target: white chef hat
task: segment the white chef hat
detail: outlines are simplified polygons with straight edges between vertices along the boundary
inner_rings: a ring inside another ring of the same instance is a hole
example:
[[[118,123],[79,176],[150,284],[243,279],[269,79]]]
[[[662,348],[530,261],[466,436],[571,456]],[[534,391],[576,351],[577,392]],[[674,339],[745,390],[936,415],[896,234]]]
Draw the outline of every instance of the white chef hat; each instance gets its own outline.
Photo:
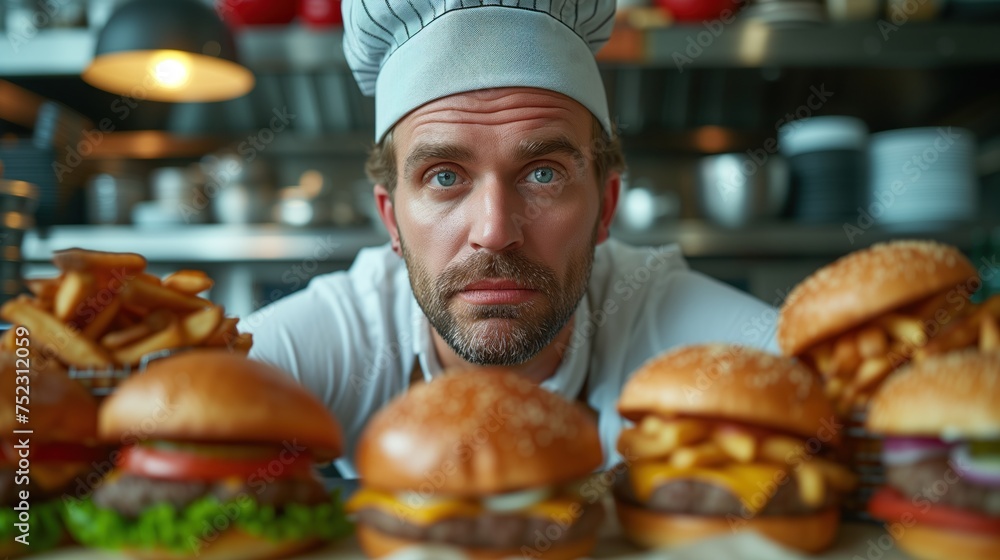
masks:
[[[581,103],[597,117],[607,132],[612,133],[605,92],[594,55],[611,36],[616,0],[344,0],[342,9],[345,26],[344,47],[346,58],[363,93],[376,96],[376,142],[407,113],[426,103],[448,95],[482,89],[517,86],[541,88],[561,93]]]

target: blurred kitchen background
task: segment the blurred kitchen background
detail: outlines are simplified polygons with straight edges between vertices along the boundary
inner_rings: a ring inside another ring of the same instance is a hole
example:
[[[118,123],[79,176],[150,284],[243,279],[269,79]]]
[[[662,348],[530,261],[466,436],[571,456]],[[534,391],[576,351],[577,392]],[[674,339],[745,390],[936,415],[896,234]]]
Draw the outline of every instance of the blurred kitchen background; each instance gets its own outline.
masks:
[[[615,36],[599,57],[615,122],[621,132],[630,167],[615,226],[615,236],[636,244],[679,243],[693,266],[779,306],[788,289],[819,266],[857,248],[898,236],[933,238],[961,246],[991,281],[985,290],[1000,291],[1000,75],[1000,1],[978,0],[652,0],[621,0]],[[211,297],[239,316],[304,286],[316,274],[348,267],[359,249],[386,241],[362,166],[373,132],[373,102],[361,95],[345,63],[338,0],[221,0],[206,3],[230,26],[239,62],[256,76],[249,94],[216,102],[164,102],[147,99],[141,86],[124,95],[97,89],[80,77],[93,60],[102,28],[126,3],[119,0],[0,0],[0,144],[4,294],[16,293],[20,276],[49,275],[51,251],[72,246],[144,253],[156,274],[182,267],[204,269],[217,281]],[[131,15],[124,33],[155,40],[162,18]],[[224,56],[225,40],[202,54]]]

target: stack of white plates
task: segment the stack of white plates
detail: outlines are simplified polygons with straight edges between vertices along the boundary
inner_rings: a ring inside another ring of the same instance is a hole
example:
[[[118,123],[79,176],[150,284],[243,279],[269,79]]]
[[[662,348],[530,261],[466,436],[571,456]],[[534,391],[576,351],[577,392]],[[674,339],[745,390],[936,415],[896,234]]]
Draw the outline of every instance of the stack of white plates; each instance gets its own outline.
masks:
[[[979,191],[975,165],[976,141],[970,130],[950,127],[893,130],[872,135],[870,145],[871,177],[869,183],[868,210],[877,221],[884,224],[921,223],[947,223],[973,220],[977,217]]]

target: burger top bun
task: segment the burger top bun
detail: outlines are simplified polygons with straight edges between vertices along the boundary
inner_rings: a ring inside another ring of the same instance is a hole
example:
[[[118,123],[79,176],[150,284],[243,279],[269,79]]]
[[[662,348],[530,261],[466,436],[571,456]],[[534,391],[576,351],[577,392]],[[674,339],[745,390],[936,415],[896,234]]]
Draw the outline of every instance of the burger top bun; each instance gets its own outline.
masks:
[[[771,355],[748,347],[720,344],[685,346],[656,357],[643,364],[625,386],[618,403],[618,410],[626,418],[636,421],[648,414],[658,414],[663,416],[692,415],[742,422],[789,432],[808,438],[828,433],[834,414],[832,406],[823,392],[819,377],[807,368],[790,358]],[[839,433],[829,443],[836,445],[839,441]]]
[[[70,378],[62,371],[37,371],[31,367],[29,375],[19,371],[13,354],[1,354],[0,359],[0,388],[5,396],[0,402],[0,427],[4,434],[12,434],[12,430],[33,429],[33,437],[41,441],[52,442],[90,444],[97,443],[97,428],[98,406],[96,401],[82,385]],[[22,424],[16,422],[15,397],[27,393],[30,397],[28,417],[30,423]],[[18,377],[27,375],[27,383],[17,383]],[[18,391],[17,386],[27,386],[28,393]]]
[[[321,402],[291,377],[275,367],[220,349],[196,349],[152,362],[146,372],[127,378],[103,404],[99,418],[99,430],[102,440],[120,442],[126,436],[156,439],[210,442],[232,442],[278,444],[294,442],[309,448],[318,460],[327,460],[339,456],[342,450],[342,436],[339,424]]]
[[[839,334],[887,312],[949,289],[964,285],[977,277],[977,271],[963,254],[954,247],[930,241],[896,241],[874,245],[869,248],[851,253],[814,273],[791,291],[782,308],[778,325],[777,341],[785,355],[798,355],[816,343]]]
[[[356,456],[358,470],[366,485],[386,491],[415,491],[464,496],[479,496],[567,482],[587,475],[601,465],[603,458],[597,426],[580,406],[542,388],[510,370],[494,368],[452,370],[428,383],[416,386],[381,410],[370,422],[361,437]]]
[[[1000,352],[984,354],[972,349],[939,355],[909,365],[893,373],[871,399],[866,425],[871,432],[898,435],[962,437],[987,439],[1000,437]]]

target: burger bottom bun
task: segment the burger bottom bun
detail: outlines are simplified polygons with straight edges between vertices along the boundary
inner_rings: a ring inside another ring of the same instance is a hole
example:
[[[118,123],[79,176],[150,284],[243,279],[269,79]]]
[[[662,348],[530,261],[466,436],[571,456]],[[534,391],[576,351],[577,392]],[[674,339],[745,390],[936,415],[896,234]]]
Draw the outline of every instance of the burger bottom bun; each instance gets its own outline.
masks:
[[[896,540],[898,547],[917,559],[924,560],[950,560],[954,559],[973,560],[994,560],[1000,558],[1000,535],[990,535],[939,528],[919,524],[902,530]]]
[[[237,530],[230,530],[221,534],[216,540],[206,544],[196,555],[200,560],[261,560],[279,558],[307,550],[322,543],[319,539],[272,541]],[[176,560],[193,557],[193,555],[176,553],[161,549],[127,549],[122,552],[131,557],[143,560]]]
[[[658,548],[675,546],[719,535],[727,535],[736,531],[751,530],[787,547],[810,553],[822,552],[833,543],[839,524],[839,511],[835,508],[830,508],[811,515],[783,516],[757,516],[750,519],[734,521],[721,516],[705,516],[661,513],[623,503],[616,499],[616,511],[625,536],[634,543],[645,548]]]
[[[386,534],[371,527],[359,523],[356,527],[356,535],[363,551],[370,558],[377,558],[389,555],[399,550],[413,546],[436,544],[402,538]],[[551,547],[544,551],[531,547],[531,558],[541,558],[545,560],[569,560],[587,556],[597,544],[596,535],[573,542]],[[500,549],[467,548],[455,547],[460,549],[465,558],[476,560],[496,560],[512,557],[521,557],[525,555],[521,547],[516,548]]]

